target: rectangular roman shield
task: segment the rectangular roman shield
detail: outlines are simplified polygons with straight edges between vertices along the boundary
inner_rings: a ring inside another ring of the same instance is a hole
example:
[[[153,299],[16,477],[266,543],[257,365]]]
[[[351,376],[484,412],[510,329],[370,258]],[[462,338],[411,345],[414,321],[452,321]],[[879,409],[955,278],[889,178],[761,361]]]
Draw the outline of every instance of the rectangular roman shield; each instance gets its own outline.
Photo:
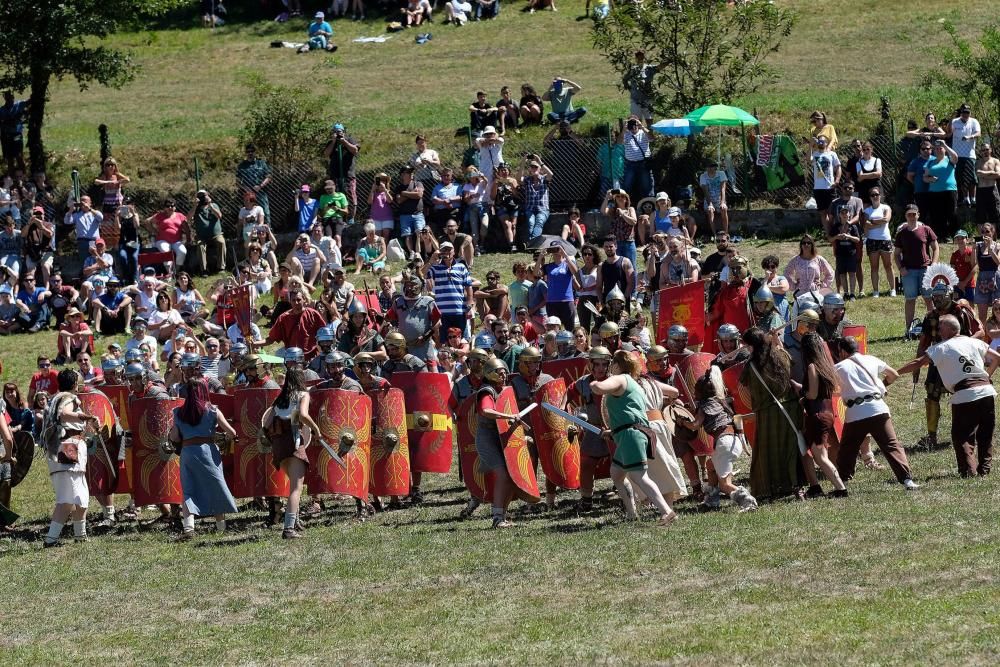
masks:
[[[492,498],[494,478],[494,472],[483,472],[479,465],[480,460],[476,446],[476,436],[478,424],[478,419],[476,406],[478,397],[474,394],[465,398],[459,405],[456,413],[457,417],[457,434],[463,478],[467,488],[472,496],[484,502],[491,502]]]
[[[132,446],[129,452],[133,462],[133,498],[137,506],[153,504],[178,504],[184,501],[180,479],[179,457],[175,454],[167,455],[161,448],[173,425],[173,409],[184,404],[182,399],[139,398],[131,400],[128,407],[132,429]]]
[[[354,289],[355,298],[365,305],[369,313],[374,314],[382,314],[381,306],[378,297],[377,290],[368,288],[370,289]]]
[[[656,343],[665,346],[670,325],[678,324],[686,327],[689,333],[689,345],[693,346],[703,343],[706,319],[705,312],[705,281],[702,280],[680,286],[670,287],[658,291],[655,296],[658,300],[658,313],[656,325]]]
[[[541,498],[523,426],[512,427],[506,420],[498,420],[497,424],[504,450],[503,452],[508,472],[514,484],[515,496],[529,503],[539,503]],[[516,397],[512,387],[506,386],[500,393],[496,402],[496,411],[515,415],[518,411]]]
[[[729,395],[733,398],[733,409],[735,414],[742,415],[749,415],[753,413],[749,388],[740,384],[739,380],[745,368],[745,361],[725,369],[722,373],[723,382]]]
[[[688,407],[694,412],[695,408],[694,395],[694,388],[697,381],[711,366],[714,356],[707,353],[693,353],[680,360],[677,364],[677,371],[675,375],[675,386],[681,394],[681,398]],[[703,429],[699,429],[697,438],[689,443],[697,456],[710,456],[713,452],[714,447],[712,439]]]
[[[396,387],[385,390],[367,393],[372,403],[374,431],[371,446],[372,471],[371,482],[373,494],[381,496],[407,496],[410,491],[410,465],[408,436],[406,426],[406,416],[405,399],[402,391]]]
[[[530,413],[529,417],[539,458],[547,479],[560,487],[568,489],[580,489],[580,447],[576,441],[569,438],[569,428],[567,420],[547,410],[535,409]],[[566,386],[562,378],[555,378],[538,389],[532,399],[540,405],[544,402],[560,408],[565,408]]]
[[[584,357],[569,359],[563,359],[543,362],[541,366],[541,371],[554,377],[563,379],[566,387],[570,387],[581,377],[587,374],[588,370],[588,359]]]
[[[867,345],[868,341],[867,330],[864,325],[847,325],[843,327],[842,334],[845,338],[849,336],[854,337],[858,345],[858,351],[863,354],[867,354]]]
[[[107,495],[115,492],[119,470],[118,458],[120,442],[117,436],[116,417],[113,406],[107,396],[99,391],[90,390],[77,394],[84,412],[98,418],[96,429],[88,423],[86,436],[89,445],[86,474],[89,491],[95,495]]]
[[[409,441],[411,469],[415,472],[448,473],[452,469],[453,425],[450,411],[448,407],[451,391],[450,384],[445,374],[429,372],[397,372],[392,375],[392,384],[404,392],[407,417],[406,421]]]
[[[225,445],[218,441],[224,477],[231,493],[235,482],[235,451],[231,442]],[[234,425],[234,403],[232,394],[211,392],[208,398],[230,425]]]
[[[280,393],[280,389],[244,388],[235,390],[233,397],[234,415],[233,426],[237,434],[237,439],[234,448],[234,467],[230,488],[236,498],[271,497],[287,497],[290,491],[289,480],[284,472],[274,467],[271,451],[262,452],[257,441],[264,413],[274,400]]]
[[[95,388],[103,393],[109,398],[117,416],[122,429],[129,431],[128,410],[129,393],[127,385],[100,385]]]
[[[372,400],[365,394],[337,389],[311,391],[310,413],[321,430],[320,434],[313,434],[312,441],[307,450],[310,462],[306,478],[311,493],[328,493],[349,495],[367,502],[369,492],[371,439],[372,431]],[[334,460],[319,441],[318,435],[342,458],[344,466]]]

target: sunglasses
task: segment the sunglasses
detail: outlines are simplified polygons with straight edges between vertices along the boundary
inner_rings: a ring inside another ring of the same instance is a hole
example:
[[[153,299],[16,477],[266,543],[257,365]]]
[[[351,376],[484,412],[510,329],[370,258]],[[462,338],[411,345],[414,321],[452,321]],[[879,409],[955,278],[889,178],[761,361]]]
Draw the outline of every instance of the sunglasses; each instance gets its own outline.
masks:
[[[37,366],[42,369],[46,369],[51,367],[51,364],[49,363],[42,363]]]

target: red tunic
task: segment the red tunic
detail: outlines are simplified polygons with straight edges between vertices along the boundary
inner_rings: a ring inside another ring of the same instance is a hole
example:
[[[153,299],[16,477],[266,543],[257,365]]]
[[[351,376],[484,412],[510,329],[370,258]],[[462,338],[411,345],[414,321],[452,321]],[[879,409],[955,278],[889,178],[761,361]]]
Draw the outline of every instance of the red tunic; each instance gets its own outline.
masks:
[[[300,314],[290,310],[279,316],[267,337],[266,345],[279,341],[286,347],[298,347],[302,349],[307,360],[312,358],[315,354],[317,349],[316,336],[318,329],[326,325],[325,320],[318,310],[306,306]]]

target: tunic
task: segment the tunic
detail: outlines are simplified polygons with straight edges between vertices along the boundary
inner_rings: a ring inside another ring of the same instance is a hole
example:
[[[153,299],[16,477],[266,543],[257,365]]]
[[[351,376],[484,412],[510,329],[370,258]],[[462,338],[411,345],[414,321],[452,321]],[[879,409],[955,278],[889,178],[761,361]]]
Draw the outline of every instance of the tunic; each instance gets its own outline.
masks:
[[[182,445],[180,457],[180,475],[185,507],[191,514],[205,516],[237,512],[235,500],[229,490],[223,474],[221,454],[213,441]],[[180,408],[175,408],[173,412],[175,424],[183,441],[194,438],[211,440],[215,433],[217,421],[217,412],[215,408],[207,409],[198,425],[191,425],[179,419]]]
[[[653,458],[649,461],[649,475],[664,497],[670,500],[685,496],[687,492],[686,482],[672,444],[672,435],[664,419],[653,419],[649,423],[655,437]],[[640,377],[637,383],[644,393],[647,410],[661,410],[664,399],[661,388],[649,378]]]
[[[422,295],[411,301],[399,296],[394,302],[392,310],[393,316],[389,318],[395,321],[399,332],[406,338],[408,351],[422,361],[426,361],[432,343],[430,338],[419,344],[414,341],[431,329],[434,323],[440,321],[440,315],[434,299],[426,295]]]
[[[503,454],[503,447],[498,429],[496,420],[482,417],[477,406],[476,450],[479,457],[479,465],[483,473],[507,467]],[[482,401],[484,397],[487,397],[494,402],[500,393],[490,385],[485,384],[477,391],[477,402]]]
[[[601,410],[602,396],[592,393],[590,383],[595,378],[588,374],[578,379],[575,384],[575,391],[579,396],[579,407],[586,416],[586,422],[605,429]],[[608,447],[602,436],[583,429],[580,445],[582,454],[594,458],[602,458],[609,455]]]
[[[794,493],[803,483],[803,471],[795,433],[768,391],[748,366],[740,380],[750,391],[752,404],[757,421],[756,442],[751,461],[750,478],[751,493],[757,498],[777,497]],[[801,424],[801,409],[790,388],[780,400],[797,427]]]
[[[283,408],[273,405],[274,419],[271,428],[270,436],[272,447],[272,461],[275,468],[280,469],[283,461],[288,458],[296,458],[300,460],[308,467],[309,463],[305,443],[296,448],[299,433],[301,426],[297,423],[298,419],[297,415],[302,394],[293,394],[290,398],[288,407]],[[294,412],[296,424],[291,420]]]
[[[635,424],[647,428],[649,424],[646,414],[646,401],[644,392],[632,377],[626,377],[627,386],[622,396],[605,395],[604,400],[609,421],[608,426],[613,432],[616,449],[612,459],[612,463],[627,471],[643,470],[647,468],[646,451],[650,441],[644,432],[634,427],[614,432],[617,428]]]

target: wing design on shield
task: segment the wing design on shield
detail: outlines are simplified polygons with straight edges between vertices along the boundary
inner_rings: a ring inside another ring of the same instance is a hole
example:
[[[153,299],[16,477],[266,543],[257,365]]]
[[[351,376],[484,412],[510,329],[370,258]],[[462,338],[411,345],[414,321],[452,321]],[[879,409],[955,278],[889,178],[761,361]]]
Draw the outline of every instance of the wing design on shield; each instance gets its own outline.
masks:
[[[453,426],[449,404],[451,389],[448,379],[444,374],[425,372],[397,372],[392,375],[392,384],[402,390],[405,397],[406,421],[410,450],[410,464],[413,471],[418,472],[447,473],[451,470],[453,454]]]
[[[570,387],[581,377],[587,373],[588,359],[581,357],[580,358],[564,359],[543,362],[541,366],[542,372],[550,375],[555,378],[560,378],[564,380],[566,387]]]
[[[681,377],[675,380],[676,388],[680,391],[685,404],[689,406],[694,406],[694,398],[693,393],[695,384],[710,368],[715,357],[707,353],[694,353],[682,359],[677,365],[677,370]],[[701,428],[697,438],[691,442],[691,446],[697,456],[711,456],[714,449],[712,438]]]
[[[119,472],[118,457],[120,443],[116,427],[116,415],[110,399],[103,393],[96,391],[87,391],[78,395],[83,411],[98,418],[96,428],[88,424],[87,430],[88,456],[86,472],[89,490],[96,495],[105,495],[114,493],[117,486]]]
[[[457,408],[457,433],[463,479],[471,495],[481,501],[488,502],[492,501],[493,474],[483,472],[480,467],[480,461],[476,445],[476,436],[478,424],[478,417],[476,411],[476,395],[472,394],[464,399]]]
[[[374,430],[371,447],[372,461],[372,481],[373,494],[384,496],[404,496],[410,493],[410,462],[408,433],[406,427],[406,411],[404,393],[397,388],[368,393],[372,403]]]
[[[236,390],[233,395],[234,428],[237,433],[237,440],[234,447],[234,465],[231,489],[233,495],[239,498],[256,497],[287,497],[290,491],[288,479],[284,472],[274,467],[271,451],[261,451],[257,441],[264,413],[274,400],[280,393],[280,389],[246,388]]]
[[[523,426],[513,427],[503,419],[497,422],[501,440],[504,446],[504,456],[507,468],[515,487],[515,496],[529,503],[536,503],[541,500]],[[503,389],[497,399],[497,411],[511,413],[517,413],[517,403],[513,388],[508,386]]]
[[[108,397],[118,418],[121,428],[129,431],[128,408],[129,397],[128,388],[124,385],[103,385],[96,388],[102,393]]]
[[[133,495],[136,505],[161,504],[180,504],[183,500],[180,478],[179,458],[175,455],[164,456],[161,447],[166,440],[173,423],[172,410],[184,403],[182,399],[166,399],[143,398],[132,400],[129,405],[130,422],[133,426],[133,436],[130,454],[136,474],[133,479]]]
[[[574,440],[570,441],[568,424],[565,419],[547,410],[536,409],[529,415],[540,461],[547,478],[562,488],[575,489],[580,488],[580,445]],[[532,399],[539,404],[544,402],[560,407],[565,405],[566,387],[563,378],[557,378],[539,388]]]
[[[338,389],[311,392],[310,411],[321,430],[321,437],[343,458],[344,466],[334,460],[315,437],[307,450],[310,462],[306,478],[311,493],[328,493],[348,495],[367,501],[369,491],[372,423],[372,401],[367,395]]]

